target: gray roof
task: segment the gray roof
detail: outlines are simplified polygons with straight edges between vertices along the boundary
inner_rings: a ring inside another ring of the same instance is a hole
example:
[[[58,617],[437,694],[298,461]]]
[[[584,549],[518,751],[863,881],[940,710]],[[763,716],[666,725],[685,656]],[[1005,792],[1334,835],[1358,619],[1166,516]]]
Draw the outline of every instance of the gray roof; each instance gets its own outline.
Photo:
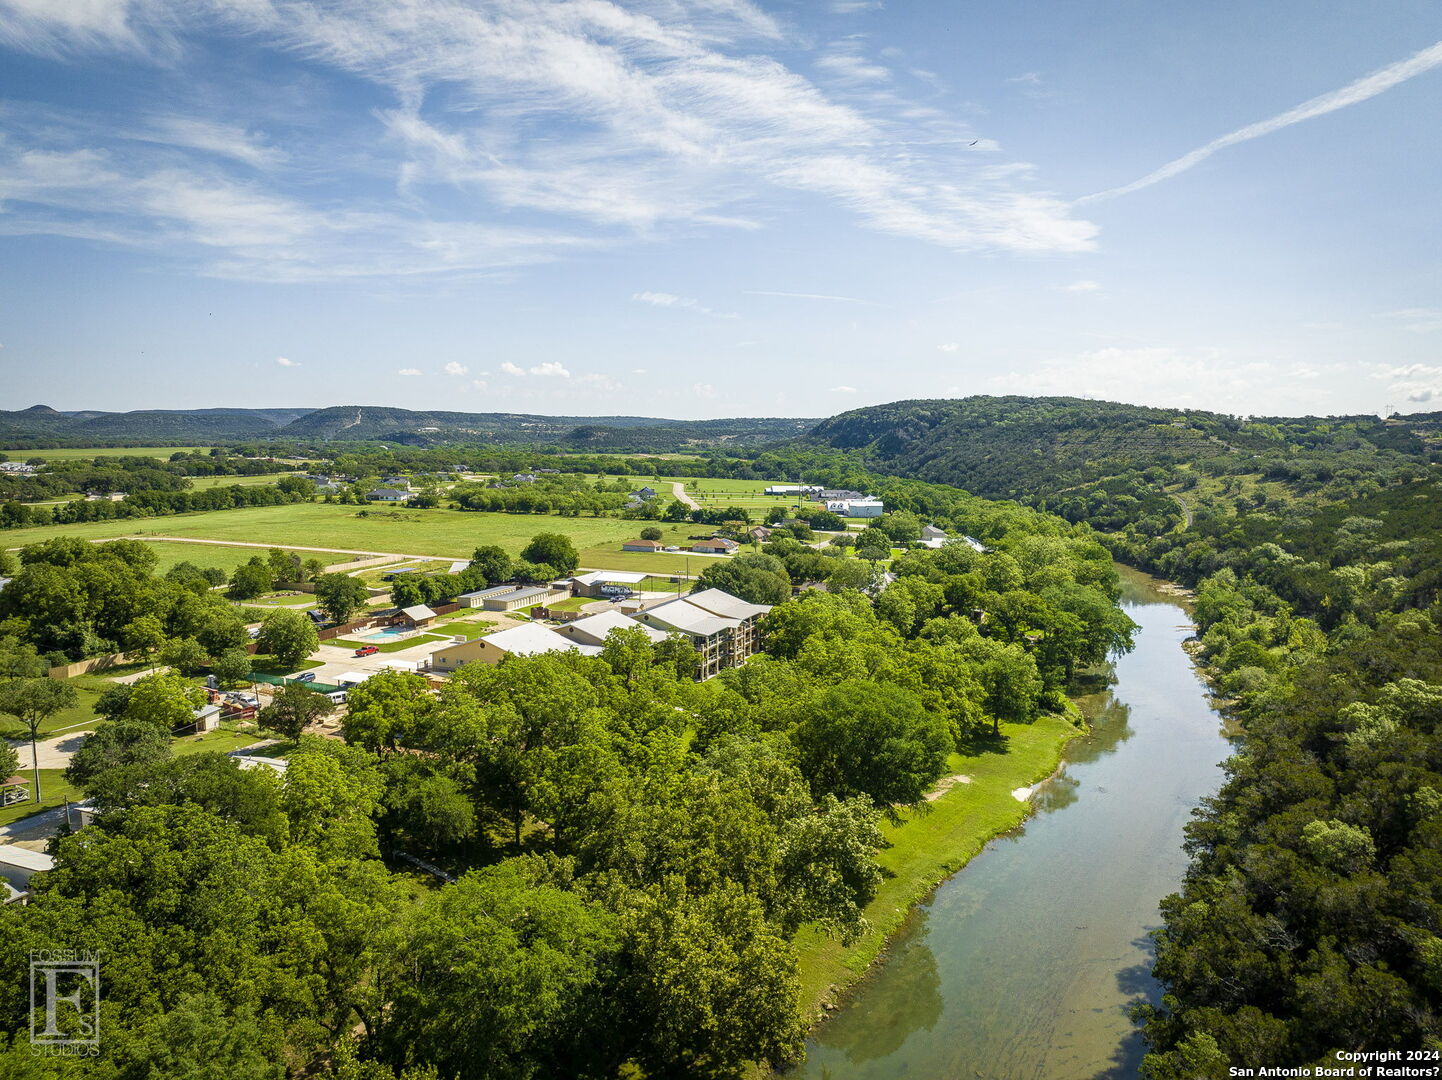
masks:
[[[436,618],[436,612],[427,605],[422,604],[420,605],[415,605],[401,609],[400,614],[404,615],[414,620]]]
[[[684,599],[676,599],[638,613],[636,617],[639,621],[658,623],[668,628],[695,635],[708,636],[740,626],[740,620],[718,616]]]
[[[748,603],[722,590],[713,588],[690,594],[684,598],[689,602],[713,614],[733,619],[743,620],[750,617],[763,615],[770,612],[771,606]]]

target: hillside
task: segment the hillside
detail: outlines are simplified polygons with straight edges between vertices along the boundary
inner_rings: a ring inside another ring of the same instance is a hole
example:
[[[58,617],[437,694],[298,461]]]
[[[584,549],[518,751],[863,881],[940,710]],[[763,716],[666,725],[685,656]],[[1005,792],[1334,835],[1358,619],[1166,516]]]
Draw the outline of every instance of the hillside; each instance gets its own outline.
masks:
[[[1074,398],[974,397],[954,400],[915,400],[856,410],[825,420],[790,448],[800,456],[811,450],[847,450],[875,470],[927,481],[949,483],[988,497],[1018,499],[1109,530],[1142,522],[1152,536],[1182,522],[1187,514],[1205,507],[1234,512],[1301,499],[1323,504],[1351,496],[1360,480],[1384,485],[1424,476],[1437,453],[1442,413],[1384,420],[1368,415],[1329,417],[1239,417],[1194,410],[1161,409]]]
[[[17,411],[0,411],[0,447],[112,446],[291,440],[301,443],[340,441],[383,441],[426,445],[455,442],[558,445],[596,451],[642,451],[752,447],[799,436],[817,422],[813,419],[746,418],[698,421],[630,416],[593,417],[407,410],[398,408],[347,405],[314,410],[294,408],[245,409],[143,410],[115,414],[90,410],[68,413],[40,405]]]

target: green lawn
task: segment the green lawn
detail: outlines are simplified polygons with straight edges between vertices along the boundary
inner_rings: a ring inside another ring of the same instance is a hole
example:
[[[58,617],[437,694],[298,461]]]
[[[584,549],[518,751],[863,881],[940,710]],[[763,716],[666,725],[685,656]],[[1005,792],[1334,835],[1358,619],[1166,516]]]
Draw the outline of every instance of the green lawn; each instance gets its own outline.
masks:
[[[282,677],[295,673],[323,666],[324,661],[316,660],[305,660],[292,667],[284,667],[276,665],[272,657],[264,654],[255,654],[253,658],[252,673],[278,677]]]
[[[549,602],[545,605],[549,611],[578,611],[590,604],[597,603],[599,598],[585,597],[576,596],[553,602]]]
[[[380,653],[398,652],[424,643],[440,641],[451,635],[420,634],[409,638],[384,643],[374,640],[345,639],[339,638],[329,640],[323,644],[355,649],[374,645]]]
[[[803,1014],[811,1018],[833,987],[840,989],[861,977],[914,906],[925,899],[938,884],[964,866],[990,839],[1021,823],[1028,811],[1028,804],[1018,801],[1011,793],[1054,772],[1066,741],[1082,732],[1064,716],[1046,716],[1029,725],[1002,724],[1006,752],[987,751],[950,757],[948,773],[971,776],[971,783],[958,783],[920,812],[906,811],[900,825],[882,825],[890,845],[877,858],[887,876],[865,913],[871,927],[859,941],[847,947],[808,926],[797,935]]]
[[[217,487],[242,486],[272,484],[285,475],[293,475],[286,472],[277,472],[272,474],[189,477],[192,490],[206,490]]]
[[[65,460],[88,459],[98,456],[110,456],[151,457],[168,459],[177,452],[209,451],[210,447],[175,447],[72,448],[48,449],[22,449],[0,448],[9,460],[23,462],[33,458],[42,458],[46,460]]]
[[[63,777],[64,769],[40,769],[42,801],[38,803],[31,799],[0,809],[0,825],[5,825],[38,812],[62,805],[67,801],[74,802],[84,799],[84,793],[67,783]],[[32,795],[34,771],[23,766],[18,774],[32,782]],[[22,753],[22,765],[26,755]]]
[[[218,752],[225,753],[248,746],[261,740],[263,736],[254,732],[241,732],[222,727],[218,729],[198,735],[190,735],[177,738],[172,741],[171,748],[173,756],[182,756],[203,752]]]
[[[601,545],[615,545],[638,534],[645,523],[606,517],[597,518],[434,510],[399,511],[396,518],[385,516],[389,511],[372,509],[365,519],[355,516],[361,508],[339,504],[301,503],[148,518],[7,530],[0,542],[13,548],[58,536],[103,539],[130,535],[254,542],[282,547],[301,546],[432,556],[453,559],[467,558],[478,545],[497,544],[516,555],[539,532],[558,532],[570,536],[578,549]],[[661,526],[672,544],[698,529],[695,525]]]
[[[712,557],[688,556],[683,553],[652,553],[622,552],[618,545],[601,545],[580,550],[580,565],[587,568],[641,572],[654,575],[688,575],[697,576],[713,563],[721,560]]]
[[[197,566],[218,568],[228,574],[257,555],[266,559],[269,551],[265,548],[165,541],[149,541],[146,545],[156,551],[158,557],[157,572],[161,574],[180,562],[189,562]],[[304,560],[318,558],[327,563],[347,560],[347,556],[308,552],[294,552]]]
[[[143,665],[129,665],[110,669],[104,674],[79,675],[67,680],[75,689],[77,694],[77,703],[53,714],[41,725],[40,731],[42,738],[64,729],[91,726],[98,721],[94,711],[95,704],[101,693],[111,685],[114,676],[127,674],[142,669]],[[0,737],[19,739],[25,737],[24,731],[11,717],[0,717]]]

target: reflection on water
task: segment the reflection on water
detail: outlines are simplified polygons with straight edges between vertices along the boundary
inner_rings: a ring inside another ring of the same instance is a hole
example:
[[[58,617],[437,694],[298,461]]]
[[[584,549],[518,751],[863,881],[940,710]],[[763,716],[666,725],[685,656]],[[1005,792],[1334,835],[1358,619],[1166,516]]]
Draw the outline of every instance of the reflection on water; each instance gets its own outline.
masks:
[[[1185,612],[1143,575],[1123,569],[1126,610],[1141,626],[1135,651],[1116,663],[1112,685],[1079,701],[1094,730],[1071,744],[1062,771],[1033,796],[1037,812],[1022,828],[998,840],[939,890],[896,940],[888,959],[850,1004],[819,1030],[796,1077],[812,1080],[961,1077],[1051,1080],[1134,1077],[1144,1048],[1125,1011],[1132,1001],[1157,998],[1147,932],[1159,922],[1157,900],[1175,888],[1185,865],[1179,842],[1191,808],[1217,787],[1227,744],[1180,642],[1189,634]]]

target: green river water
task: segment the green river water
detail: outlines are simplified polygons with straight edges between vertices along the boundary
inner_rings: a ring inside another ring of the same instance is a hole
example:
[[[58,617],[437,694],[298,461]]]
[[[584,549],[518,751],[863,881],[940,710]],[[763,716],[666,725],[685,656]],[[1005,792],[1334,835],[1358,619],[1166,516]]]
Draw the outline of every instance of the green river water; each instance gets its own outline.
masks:
[[[1150,975],[1150,930],[1159,923],[1158,900],[1176,889],[1185,866],[1181,833],[1192,809],[1219,786],[1230,745],[1181,644],[1192,632],[1183,604],[1143,574],[1122,567],[1125,609],[1140,626],[1134,651],[1117,661],[1111,689],[1081,701],[1094,731],[1069,745],[1061,772],[1033,795],[1035,813],[1021,828],[996,840],[916,911],[883,963],[808,1044],[808,1058],[790,1080],[975,1080],[1081,1080],[1135,1077],[1144,1046],[1124,1010],[1137,999],[1159,1000],[1160,991]]]

